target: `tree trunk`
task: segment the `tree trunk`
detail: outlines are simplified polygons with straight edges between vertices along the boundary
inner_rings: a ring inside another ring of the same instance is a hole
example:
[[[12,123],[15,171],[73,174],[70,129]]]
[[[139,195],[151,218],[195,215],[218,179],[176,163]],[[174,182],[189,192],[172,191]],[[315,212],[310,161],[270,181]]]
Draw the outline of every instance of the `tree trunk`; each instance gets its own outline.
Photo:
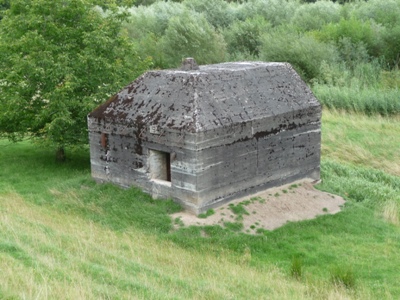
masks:
[[[61,146],[57,149],[56,154],[56,161],[59,162],[65,162],[66,158],[66,156],[65,152],[64,147]]]

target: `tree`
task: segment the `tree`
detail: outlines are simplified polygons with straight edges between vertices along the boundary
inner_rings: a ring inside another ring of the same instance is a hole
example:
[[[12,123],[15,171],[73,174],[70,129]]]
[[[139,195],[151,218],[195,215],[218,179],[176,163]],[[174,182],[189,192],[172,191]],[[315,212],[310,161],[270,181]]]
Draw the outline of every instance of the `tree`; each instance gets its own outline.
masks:
[[[112,2],[107,3],[109,8],[105,14],[99,7],[95,7],[93,0],[10,0],[10,7],[5,13],[0,25],[0,136],[16,141],[26,136],[34,138],[42,143],[55,145],[62,160],[65,146],[87,143],[87,133],[86,116],[92,109],[139,75],[149,66],[149,60],[143,60],[138,57],[130,41],[120,32],[125,16],[113,8]]]

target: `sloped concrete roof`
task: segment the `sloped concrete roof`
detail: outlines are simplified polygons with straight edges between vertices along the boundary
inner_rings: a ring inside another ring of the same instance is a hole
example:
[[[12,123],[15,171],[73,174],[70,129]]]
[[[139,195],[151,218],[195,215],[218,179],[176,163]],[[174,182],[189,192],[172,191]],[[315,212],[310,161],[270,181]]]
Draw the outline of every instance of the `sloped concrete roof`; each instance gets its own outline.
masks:
[[[197,70],[163,70],[149,71],[134,81],[89,114],[89,117],[125,124],[138,122],[149,124],[155,124],[172,129],[183,130],[189,132],[200,132],[237,123],[241,123],[320,105],[308,87],[290,65],[285,63],[245,62],[233,62],[211,65],[200,66]]]

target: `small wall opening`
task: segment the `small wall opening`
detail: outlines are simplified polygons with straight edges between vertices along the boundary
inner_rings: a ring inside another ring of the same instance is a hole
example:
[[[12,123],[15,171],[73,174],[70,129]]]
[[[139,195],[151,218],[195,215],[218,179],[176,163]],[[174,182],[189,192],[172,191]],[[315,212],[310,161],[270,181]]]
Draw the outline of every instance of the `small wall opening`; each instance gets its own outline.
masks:
[[[104,133],[101,133],[101,141],[100,141],[102,148],[107,149],[108,147],[108,134]]]
[[[169,182],[171,182],[171,162],[170,153],[154,150],[149,150],[149,164],[150,178],[153,179],[161,180]]]

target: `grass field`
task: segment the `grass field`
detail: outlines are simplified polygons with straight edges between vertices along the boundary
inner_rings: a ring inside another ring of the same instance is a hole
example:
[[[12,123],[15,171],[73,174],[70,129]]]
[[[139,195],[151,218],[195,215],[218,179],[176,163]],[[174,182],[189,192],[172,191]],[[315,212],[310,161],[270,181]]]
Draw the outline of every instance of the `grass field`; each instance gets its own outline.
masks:
[[[181,209],[171,201],[155,201],[136,189],[123,190],[111,185],[98,185],[91,180],[87,149],[68,153],[70,158],[65,164],[56,164],[53,149],[45,149],[29,142],[14,144],[0,140],[0,290],[0,299],[333,299],[398,299],[400,295],[400,275],[396,267],[400,265],[399,251],[400,246],[400,121],[396,116],[389,118],[325,111],[323,119],[322,176],[323,182],[318,188],[345,196],[348,201],[343,211],[337,215],[320,217],[314,220],[288,224],[272,232],[265,231],[256,236],[241,234],[215,226],[183,228],[175,232],[168,214]]]

